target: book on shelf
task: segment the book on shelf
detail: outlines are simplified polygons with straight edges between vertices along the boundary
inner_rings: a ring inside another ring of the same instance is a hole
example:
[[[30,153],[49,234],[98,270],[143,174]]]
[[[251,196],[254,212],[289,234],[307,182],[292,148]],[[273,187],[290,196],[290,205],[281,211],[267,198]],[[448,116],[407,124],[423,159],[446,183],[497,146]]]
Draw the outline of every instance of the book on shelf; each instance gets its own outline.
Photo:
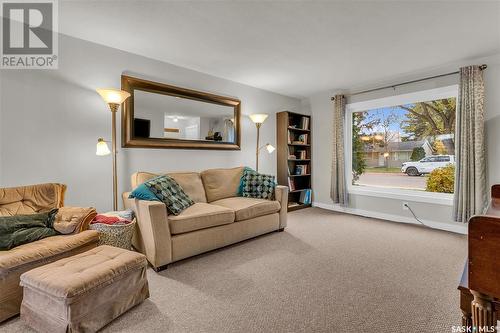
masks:
[[[302,117],[301,120],[300,125],[301,129],[308,130],[309,130],[309,119],[311,118],[307,117]]]
[[[307,154],[306,150],[299,150],[296,152],[297,154],[298,159],[303,159],[303,160],[307,159]]]
[[[302,164],[300,165],[296,165],[295,168],[295,175],[304,175],[308,174],[308,170],[309,168],[307,164]]]
[[[292,137],[290,136],[292,136],[290,131],[286,131],[288,132],[288,144],[291,144],[292,142]]]
[[[302,191],[299,198],[299,202],[306,205],[311,204],[311,200],[312,190],[310,189],[306,189]]]
[[[296,190],[295,181],[293,179],[289,178],[288,179],[288,186],[290,191],[294,191]]]

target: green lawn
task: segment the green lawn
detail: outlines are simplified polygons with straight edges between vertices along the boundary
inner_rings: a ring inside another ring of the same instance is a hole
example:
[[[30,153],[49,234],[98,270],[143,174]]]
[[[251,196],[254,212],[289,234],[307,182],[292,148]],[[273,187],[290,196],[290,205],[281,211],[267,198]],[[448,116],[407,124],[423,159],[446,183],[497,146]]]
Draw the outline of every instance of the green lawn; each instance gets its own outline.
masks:
[[[379,173],[401,173],[401,169],[399,168],[394,168],[376,167],[367,167],[364,172]]]

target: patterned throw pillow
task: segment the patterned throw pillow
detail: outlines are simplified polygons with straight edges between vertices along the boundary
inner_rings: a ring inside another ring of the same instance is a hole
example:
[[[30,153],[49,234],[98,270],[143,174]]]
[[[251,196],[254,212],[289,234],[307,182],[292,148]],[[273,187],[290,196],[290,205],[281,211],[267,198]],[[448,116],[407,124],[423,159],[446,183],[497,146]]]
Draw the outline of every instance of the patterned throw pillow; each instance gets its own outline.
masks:
[[[172,178],[168,176],[164,175],[163,176],[159,176],[147,181],[144,183],[155,195],[159,200],[165,203],[169,212],[174,215],[178,215],[184,210],[194,204],[194,201],[186,195],[181,186]]]
[[[275,181],[275,177],[271,175],[264,175],[252,170],[245,170],[244,173],[243,191],[242,196],[245,197],[259,198],[271,200],[274,198],[274,194],[276,185]]]
[[[238,189],[238,196],[243,196],[243,189],[245,185],[246,180],[245,175],[246,177],[246,173],[250,171],[255,172],[252,168],[248,167],[245,166],[243,170],[242,175],[240,179],[240,183]]]

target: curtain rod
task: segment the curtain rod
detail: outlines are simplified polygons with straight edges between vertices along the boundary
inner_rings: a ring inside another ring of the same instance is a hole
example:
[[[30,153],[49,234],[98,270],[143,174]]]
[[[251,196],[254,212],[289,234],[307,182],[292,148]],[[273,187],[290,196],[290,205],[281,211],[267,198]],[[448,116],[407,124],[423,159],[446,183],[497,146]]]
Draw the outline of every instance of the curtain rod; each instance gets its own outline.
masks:
[[[404,82],[377,88],[366,90],[344,95],[345,96],[353,96],[366,93],[385,89],[398,87],[399,86],[405,85],[418,82],[447,76],[452,75],[459,74],[459,70],[454,72],[432,76],[414,80]],[[479,69],[482,70],[486,69],[488,65],[484,64],[479,66]],[[335,101],[335,97],[331,97],[332,102],[334,99]]]

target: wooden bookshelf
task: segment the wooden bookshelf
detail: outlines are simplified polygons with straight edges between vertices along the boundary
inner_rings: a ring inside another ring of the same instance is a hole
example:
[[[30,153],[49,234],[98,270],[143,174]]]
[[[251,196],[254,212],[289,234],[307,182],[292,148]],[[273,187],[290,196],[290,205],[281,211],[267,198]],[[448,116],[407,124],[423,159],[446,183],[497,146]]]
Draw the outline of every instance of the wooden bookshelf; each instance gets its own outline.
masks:
[[[277,113],[277,174],[278,184],[290,187],[288,199],[288,211],[310,207],[312,200],[312,177],[311,142],[311,116],[300,114],[288,111],[284,111]],[[305,203],[301,202],[301,196],[304,196],[309,189],[309,200]]]

